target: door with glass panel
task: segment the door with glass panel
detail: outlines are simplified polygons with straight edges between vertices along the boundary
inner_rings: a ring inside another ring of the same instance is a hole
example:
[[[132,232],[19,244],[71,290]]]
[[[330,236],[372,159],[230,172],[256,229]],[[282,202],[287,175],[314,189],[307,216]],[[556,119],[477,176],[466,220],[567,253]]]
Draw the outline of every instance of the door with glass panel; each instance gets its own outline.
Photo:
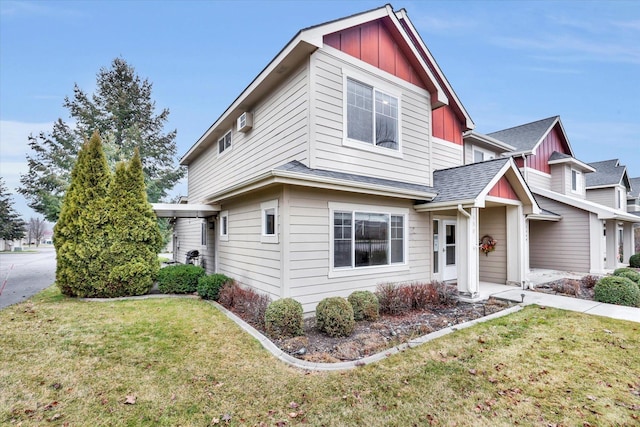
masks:
[[[457,261],[456,238],[456,221],[443,220],[442,223],[442,229],[441,234],[444,238],[441,245],[442,260],[441,258],[442,272],[442,280],[451,280],[457,278]]]

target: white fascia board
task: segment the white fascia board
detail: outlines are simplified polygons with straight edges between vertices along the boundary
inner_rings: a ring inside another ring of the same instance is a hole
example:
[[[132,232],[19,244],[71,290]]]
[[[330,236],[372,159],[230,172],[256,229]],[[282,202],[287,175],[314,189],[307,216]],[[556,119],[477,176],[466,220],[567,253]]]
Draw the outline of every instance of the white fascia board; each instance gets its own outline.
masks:
[[[485,205],[480,204],[477,199],[467,199],[465,200],[459,200],[444,202],[438,202],[432,203],[432,202],[415,205],[413,207],[416,212],[427,212],[447,210],[456,210],[460,204],[464,208],[471,208],[476,207],[481,208]]]
[[[583,199],[579,199],[544,189],[536,187],[531,189],[534,193],[573,207],[597,214],[598,219],[613,219],[635,223],[640,222],[640,218],[623,211],[612,209],[602,205]]]
[[[275,184],[286,184],[341,191],[352,192],[413,200],[417,199],[422,200],[429,200],[435,197],[436,193],[408,190],[369,183],[365,183],[339,179],[328,177],[323,177],[287,171],[273,170],[238,184],[215,194],[208,196],[207,200],[211,202],[215,202],[232,197],[270,185]]]
[[[151,203],[154,212],[159,217],[166,217],[170,218],[174,217],[181,218],[204,218],[216,214],[221,210],[219,205],[202,204],[168,203]]]
[[[572,165],[580,167],[583,172],[594,172],[597,170],[596,169],[581,161],[573,157],[569,157],[571,158],[566,158],[555,160],[548,161],[549,166],[550,165],[557,164],[561,164],[568,163]]]
[[[584,188],[587,190],[603,189],[607,189],[609,188],[613,189],[619,186],[619,184],[604,184],[606,185],[587,186]]]
[[[526,215],[527,220],[528,219],[542,221],[559,222],[562,218],[562,216],[556,215],[547,215],[543,213],[539,213],[541,214],[530,214]]]
[[[402,9],[395,13],[396,19],[403,19],[407,24],[410,30],[412,31],[415,38],[438,74],[454,101],[459,107],[465,117],[466,121],[465,125],[466,125],[468,129],[474,129],[475,125],[469,114],[448,81],[429,50],[425,44],[408,16],[405,9]],[[420,55],[416,56],[421,59]],[[438,83],[436,80],[434,83]]]
[[[507,152],[513,152],[515,149],[515,147],[496,139],[484,134],[478,133],[472,130],[464,133],[463,138],[469,137],[477,141],[482,142],[490,146],[498,148]]]
[[[520,187],[524,190],[526,198],[528,199],[529,203],[532,207],[532,214],[539,214],[541,210],[536,201],[528,185],[523,178],[514,161],[513,158],[509,158],[509,159],[497,174],[492,179],[487,186],[483,189],[478,197],[481,200],[485,200],[488,194],[503,176],[510,170],[513,172],[513,176],[519,183]]]

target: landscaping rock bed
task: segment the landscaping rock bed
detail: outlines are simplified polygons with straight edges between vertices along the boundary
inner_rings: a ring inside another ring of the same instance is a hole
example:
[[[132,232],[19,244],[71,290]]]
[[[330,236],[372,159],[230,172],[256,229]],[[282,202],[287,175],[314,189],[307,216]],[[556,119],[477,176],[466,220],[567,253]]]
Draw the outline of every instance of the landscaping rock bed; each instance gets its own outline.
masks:
[[[279,348],[295,357],[308,361],[330,363],[357,360],[395,346],[426,334],[448,327],[475,319],[503,310],[514,304],[490,298],[488,301],[473,304],[460,302],[451,307],[434,307],[430,309],[409,312],[405,314],[393,316],[389,315],[383,315],[376,321],[358,321],[351,336],[334,338],[318,331],[315,324],[315,318],[309,318],[304,321],[304,336],[273,341]]]

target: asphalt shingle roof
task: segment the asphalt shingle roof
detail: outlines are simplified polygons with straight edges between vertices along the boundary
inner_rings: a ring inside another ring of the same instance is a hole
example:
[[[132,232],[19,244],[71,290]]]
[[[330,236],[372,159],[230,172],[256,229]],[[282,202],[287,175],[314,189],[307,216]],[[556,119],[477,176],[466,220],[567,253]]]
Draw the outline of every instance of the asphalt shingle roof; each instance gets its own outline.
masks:
[[[559,116],[554,116],[548,118],[514,127],[487,134],[488,136],[516,147],[516,151],[524,151],[533,149],[536,145],[548,131],[551,126],[555,123]]]
[[[589,163],[596,171],[586,175],[586,186],[587,188],[591,187],[613,185],[620,184],[623,178],[626,167],[624,165],[620,165],[618,159],[611,159],[611,160]]]
[[[640,177],[635,177],[637,178],[630,178],[631,191],[629,192],[631,197],[635,198],[639,198],[640,196]]]
[[[565,159],[569,159],[573,157],[569,155],[555,151],[551,154],[551,155],[548,160],[551,161]]]
[[[438,194],[432,201],[433,203],[475,199],[509,160],[509,158],[501,158],[437,171],[434,172],[434,188]]]
[[[330,178],[368,184],[384,186],[399,189],[432,193],[436,193],[433,187],[422,185],[392,180],[340,172],[318,169],[313,169],[309,168],[300,162],[295,160],[276,168],[276,170],[299,173],[313,176]]]

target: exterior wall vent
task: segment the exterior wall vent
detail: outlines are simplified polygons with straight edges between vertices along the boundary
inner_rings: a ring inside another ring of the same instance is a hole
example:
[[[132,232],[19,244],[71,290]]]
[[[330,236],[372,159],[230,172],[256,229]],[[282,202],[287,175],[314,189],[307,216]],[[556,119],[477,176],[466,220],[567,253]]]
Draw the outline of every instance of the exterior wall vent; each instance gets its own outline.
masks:
[[[253,114],[249,112],[243,112],[237,120],[237,131],[242,132],[246,132],[250,130],[253,126]]]

